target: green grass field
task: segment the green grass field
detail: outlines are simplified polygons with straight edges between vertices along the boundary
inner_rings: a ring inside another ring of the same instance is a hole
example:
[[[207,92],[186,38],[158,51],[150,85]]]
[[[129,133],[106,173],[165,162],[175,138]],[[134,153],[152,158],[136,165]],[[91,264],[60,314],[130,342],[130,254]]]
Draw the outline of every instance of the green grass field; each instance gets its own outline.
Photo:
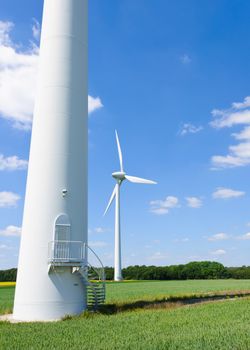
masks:
[[[185,281],[132,281],[117,283],[107,282],[107,303],[121,303],[134,302],[140,300],[152,300],[172,296],[182,296],[200,293],[218,292],[229,291],[250,290],[250,280],[189,280]],[[14,291],[14,287],[9,287],[1,288],[0,286],[0,314],[5,313],[13,308]]]
[[[0,315],[2,314],[11,312],[13,307],[14,296],[14,292],[15,288],[13,287],[0,287]]]
[[[217,349],[250,350],[250,298],[235,298],[228,300],[206,303],[198,305],[187,305],[176,308],[139,310],[128,311],[110,315],[96,314],[89,314],[59,322],[51,323],[33,323],[11,324],[0,322],[0,349],[108,349],[189,349],[210,350]],[[211,281],[184,281],[107,283],[107,303],[129,303],[141,300],[155,300],[170,296],[180,296],[213,292],[250,290],[250,280],[215,280]],[[0,288],[0,313],[13,305],[14,287]]]
[[[190,295],[198,293],[221,292],[225,291],[250,290],[250,280],[187,280],[183,281],[147,281],[133,282],[111,283],[107,283],[107,303],[128,302],[142,300],[160,299],[167,296],[177,296]]]

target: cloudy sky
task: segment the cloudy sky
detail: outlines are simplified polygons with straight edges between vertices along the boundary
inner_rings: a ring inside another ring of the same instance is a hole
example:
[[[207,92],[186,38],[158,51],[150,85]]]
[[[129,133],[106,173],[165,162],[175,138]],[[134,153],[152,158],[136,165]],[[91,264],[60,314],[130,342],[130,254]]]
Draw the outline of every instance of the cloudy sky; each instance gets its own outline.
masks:
[[[249,179],[250,161],[250,42],[249,1],[185,0],[170,1],[160,0],[108,0],[89,0],[89,241],[106,265],[113,265],[114,225],[114,206],[104,218],[103,213],[114,185],[111,173],[119,169],[114,130],[118,130],[123,151],[125,170],[130,174],[156,180],[159,185],[153,186],[125,183],[122,187],[122,240],[124,265],[135,264],[155,264],[159,265],[183,263],[193,260],[216,260],[228,265],[250,265],[250,183]],[[40,28],[43,0],[1,0],[0,13],[0,269],[17,266],[28,160],[39,51]]]

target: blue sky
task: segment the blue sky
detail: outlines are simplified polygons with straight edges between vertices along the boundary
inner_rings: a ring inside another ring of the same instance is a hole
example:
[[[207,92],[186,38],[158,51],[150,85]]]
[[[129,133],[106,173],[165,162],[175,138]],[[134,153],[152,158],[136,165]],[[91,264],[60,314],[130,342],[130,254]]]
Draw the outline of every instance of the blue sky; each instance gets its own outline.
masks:
[[[113,0],[89,0],[89,90],[90,100],[89,129],[89,242],[107,265],[113,265],[114,225],[114,205],[103,219],[103,213],[114,185],[111,173],[119,167],[114,130],[118,130],[123,153],[125,169],[129,174],[156,180],[159,185],[153,186],[124,183],[122,187],[122,249],[124,265],[137,264],[150,264],[163,265],[183,263],[193,260],[216,260],[228,265],[250,265],[250,193],[249,176],[250,154],[250,101],[249,80],[250,64],[249,19],[250,1],[217,1]],[[42,0],[22,0],[2,0],[0,8],[0,269],[16,266],[21,230],[36,74],[42,6]]]

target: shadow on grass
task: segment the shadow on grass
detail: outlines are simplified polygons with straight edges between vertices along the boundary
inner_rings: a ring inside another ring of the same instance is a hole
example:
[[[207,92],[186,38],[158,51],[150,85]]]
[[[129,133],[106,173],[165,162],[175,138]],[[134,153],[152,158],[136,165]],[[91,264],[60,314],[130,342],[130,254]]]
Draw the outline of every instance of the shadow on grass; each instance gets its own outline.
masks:
[[[107,315],[112,315],[124,312],[143,310],[152,309],[174,309],[182,306],[189,305],[193,305],[208,302],[224,300],[229,299],[233,300],[234,299],[250,296],[250,291],[239,291],[235,292],[231,292],[211,294],[195,294],[180,296],[172,296],[159,299],[151,300],[140,300],[133,302],[128,303],[106,304],[100,306],[97,312],[86,311],[79,316],[82,317],[91,318],[98,314]]]
[[[142,310],[159,309],[174,309],[188,305],[192,305],[210,302],[220,301],[227,300],[235,300],[239,298],[243,298],[250,297],[250,290],[240,290],[242,291],[221,292],[213,293],[181,295],[177,296],[170,296],[157,299],[145,300],[139,300],[132,302],[116,303],[108,303],[100,306],[97,312],[89,311],[85,311],[79,315],[67,315],[61,320],[64,321],[71,320],[75,320],[81,318],[91,318],[96,317],[99,315],[113,315],[124,312],[130,312]],[[4,310],[3,315],[11,313],[13,309],[9,308]],[[7,320],[1,321],[0,319],[0,324],[6,324]]]

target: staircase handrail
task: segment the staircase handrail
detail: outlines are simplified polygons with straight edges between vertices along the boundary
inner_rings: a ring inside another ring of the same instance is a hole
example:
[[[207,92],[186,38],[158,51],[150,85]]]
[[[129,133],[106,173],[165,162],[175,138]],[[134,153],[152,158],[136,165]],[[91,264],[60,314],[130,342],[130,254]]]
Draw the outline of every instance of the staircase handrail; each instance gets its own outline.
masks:
[[[94,251],[89,245],[85,243],[85,247],[91,251],[97,259],[101,266],[101,269],[100,267],[101,272],[94,267],[88,262],[88,264],[97,274],[99,278],[99,280],[105,281],[105,269],[102,263],[102,262],[98,256]],[[101,275],[101,279],[100,277]]]

